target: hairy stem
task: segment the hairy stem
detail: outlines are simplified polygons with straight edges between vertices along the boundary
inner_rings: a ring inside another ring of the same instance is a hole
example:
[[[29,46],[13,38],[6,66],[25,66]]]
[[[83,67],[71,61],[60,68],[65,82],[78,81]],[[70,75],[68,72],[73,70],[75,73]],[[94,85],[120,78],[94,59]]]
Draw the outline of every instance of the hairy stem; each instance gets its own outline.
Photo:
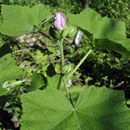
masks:
[[[64,60],[64,56],[63,47],[63,38],[60,43],[59,42],[61,56],[61,72],[63,73]]]
[[[72,105],[73,105],[73,104],[70,93],[69,92],[68,87],[66,85],[66,79],[65,81],[63,72],[64,62],[64,56],[63,47],[63,43],[64,39],[62,39],[59,43],[60,50],[61,56],[61,72],[60,79],[58,87],[59,90],[63,85],[65,87],[66,93],[66,94]]]
[[[59,82],[58,89],[60,89],[63,83],[63,72],[64,60],[64,56],[63,47],[63,43],[64,39],[60,40],[62,41],[58,41],[59,47],[60,47],[61,61],[61,73]]]

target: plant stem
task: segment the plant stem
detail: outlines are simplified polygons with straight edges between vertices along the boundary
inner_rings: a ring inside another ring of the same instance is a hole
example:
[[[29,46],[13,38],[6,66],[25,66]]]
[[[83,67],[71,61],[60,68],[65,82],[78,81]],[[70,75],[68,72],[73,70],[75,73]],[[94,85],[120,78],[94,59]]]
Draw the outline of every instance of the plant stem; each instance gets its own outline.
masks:
[[[71,79],[70,78],[77,70],[88,56],[92,51],[92,50],[91,48],[81,60],[72,72],[69,72],[71,73],[67,76],[67,80]]]
[[[68,87],[66,85],[66,79],[65,81],[63,72],[64,62],[64,56],[63,47],[63,43],[64,39],[63,39],[59,42],[61,57],[61,72],[60,81],[59,82],[58,89],[60,89],[62,85],[65,87],[66,92],[67,96],[71,103],[73,106],[73,104],[70,93],[69,92]]]
[[[62,82],[63,78],[63,70],[64,62],[64,58],[63,45],[63,38],[60,42],[59,40],[58,43],[60,48],[61,62],[61,73],[59,82],[58,87],[58,89],[60,89],[62,85],[63,80]]]
[[[59,47],[60,47],[61,61],[61,73],[59,82],[58,87],[59,90],[63,84],[63,75],[64,77],[63,73],[64,59],[63,45],[63,43],[64,39],[60,40],[62,41],[58,41]]]
[[[64,56],[63,47],[63,43],[64,39],[62,39],[60,43],[59,42],[61,56],[61,72],[63,73],[64,60]]]

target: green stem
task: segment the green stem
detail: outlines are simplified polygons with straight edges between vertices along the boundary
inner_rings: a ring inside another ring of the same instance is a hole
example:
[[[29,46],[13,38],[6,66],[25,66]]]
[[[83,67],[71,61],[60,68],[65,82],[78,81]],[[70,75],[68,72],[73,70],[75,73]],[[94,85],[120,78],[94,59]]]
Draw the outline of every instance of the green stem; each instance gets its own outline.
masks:
[[[63,39],[59,42],[61,57],[61,74],[59,83],[58,88],[59,90],[63,84],[64,88],[65,87],[66,92],[67,96],[73,106],[73,102],[72,102],[70,94],[67,86],[66,85],[66,79],[65,81],[63,72],[64,62],[64,56],[63,47],[63,43],[64,39]]]
[[[63,72],[64,60],[64,56],[63,47],[63,43],[64,39],[60,40],[62,41],[58,41],[59,47],[60,47],[61,61],[61,73],[59,82],[58,89],[60,89],[63,84],[63,79],[64,75]]]
[[[63,40],[64,42],[63,38],[60,43],[59,42],[61,56],[61,72],[63,73],[64,60],[64,56],[63,47]]]
[[[72,72],[71,71],[69,75],[68,75],[66,80],[69,80],[70,78],[77,70],[88,56],[92,51],[92,50],[91,48],[81,60]]]
[[[59,40],[58,43],[60,48],[61,60],[61,73],[59,82],[58,89],[60,89],[62,85],[63,81],[63,70],[64,62],[64,58],[63,45],[63,38],[60,42]]]

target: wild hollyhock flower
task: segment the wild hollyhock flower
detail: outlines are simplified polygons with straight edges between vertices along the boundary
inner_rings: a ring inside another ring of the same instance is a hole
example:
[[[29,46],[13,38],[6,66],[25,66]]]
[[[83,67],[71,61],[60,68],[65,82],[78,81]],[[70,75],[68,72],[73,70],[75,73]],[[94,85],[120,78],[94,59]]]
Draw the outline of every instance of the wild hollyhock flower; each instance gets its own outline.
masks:
[[[54,25],[56,29],[58,29],[63,30],[66,23],[66,17],[63,13],[59,12],[58,11],[55,15],[54,20]]]

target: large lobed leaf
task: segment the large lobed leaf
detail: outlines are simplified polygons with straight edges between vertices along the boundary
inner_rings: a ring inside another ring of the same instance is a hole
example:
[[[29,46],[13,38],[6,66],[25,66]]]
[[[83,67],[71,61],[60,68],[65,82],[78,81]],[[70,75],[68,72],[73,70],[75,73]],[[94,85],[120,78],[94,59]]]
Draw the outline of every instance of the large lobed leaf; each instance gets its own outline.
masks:
[[[108,90],[105,87],[101,88],[90,87],[85,90],[81,92],[75,107],[72,106],[68,100],[67,100],[62,92],[53,88],[47,88],[46,90],[42,91],[38,90],[34,92],[26,93],[28,94],[23,94],[21,98],[22,100],[23,113],[22,117],[20,121],[22,130],[42,130],[40,129],[49,130],[110,130],[108,129],[115,130],[126,130],[130,129],[130,109],[127,108],[125,104],[124,95],[122,91]]]
[[[114,20],[106,17],[102,18],[97,12],[89,8],[87,8],[79,14],[76,15],[72,14],[68,14],[68,18],[69,22],[83,30],[93,34],[95,40],[96,39],[95,43],[96,47],[113,50],[121,54],[128,56],[130,55],[130,44],[129,39],[126,38],[126,34],[125,23],[123,22]],[[100,39],[102,40],[97,40]]]
[[[23,72],[22,69],[17,66],[16,67],[16,62],[15,61],[12,57],[11,54],[7,54],[3,56],[0,58],[0,83],[10,80],[17,78],[21,76]]]
[[[0,25],[0,32],[9,36],[17,36],[22,35],[30,31],[35,27],[33,26],[39,26],[43,20],[45,20],[50,14],[49,7],[48,9],[45,5],[39,4],[31,8],[27,7],[24,7],[16,5],[2,5],[2,11],[1,9],[3,18],[3,24]]]

